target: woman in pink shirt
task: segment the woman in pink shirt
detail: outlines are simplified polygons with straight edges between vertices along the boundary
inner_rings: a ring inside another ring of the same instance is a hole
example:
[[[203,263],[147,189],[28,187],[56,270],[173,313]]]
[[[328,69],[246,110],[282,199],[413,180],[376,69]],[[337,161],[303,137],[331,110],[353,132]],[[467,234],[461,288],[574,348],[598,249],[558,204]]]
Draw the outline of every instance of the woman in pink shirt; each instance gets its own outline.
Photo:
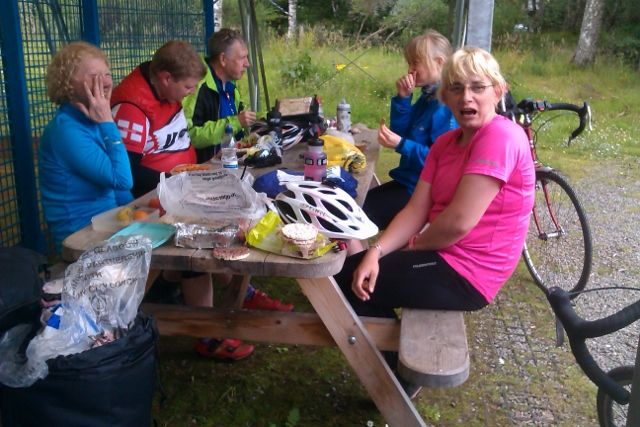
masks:
[[[520,126],[495,113],[495,108],[507,87],[495,58],[480,48],[463,48],[454,53],[444,65],[439,97],[452,111],[460,127],[441,135],[432,147],[414,193],[405,208],[398,213],[376,243],[369,250],[348,258],[342,271],[335,277],[358,315],[395,317],[395,307],[459,310],[477,310],[489,304],[516,267],[525,240],[534,198],[535,172],[526,136]]]

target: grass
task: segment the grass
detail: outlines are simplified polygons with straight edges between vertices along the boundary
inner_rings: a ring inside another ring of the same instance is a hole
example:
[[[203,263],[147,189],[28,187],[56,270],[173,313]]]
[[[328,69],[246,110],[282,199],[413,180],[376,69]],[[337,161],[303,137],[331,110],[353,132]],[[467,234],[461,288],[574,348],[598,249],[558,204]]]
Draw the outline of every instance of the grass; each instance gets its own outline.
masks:
[[[453,389],[424,391],[414,404],[427,423],[438,426],[595,425],[595,388],[578,369],[566,347],[558,349],[553,346],[555,334],[553,319],[547,304],[521,264],[492,307],[466,316],[472,362],[470,379],[463,385]],[[218,364],[195,356],[190,338],[162,337],[160,345],[162,383],[169,397],[162,405],[156,400],[154,414],[160,426],[263,426],[267,427],[384,426],[384,421],[337,349],[259,344],[252,358],[237,364]],[[501,49],[494,52],[518,99],[527,96],[576,103],[587,100],[593,107],[594,129],[580,137],[568,148],[563,141],[576,124],[571,116],[555,120],[541,131],[539,153],[541,159],[562,170],[568,177],[579,178],[598,165],[598,160],[639,155],[640,125],[632,112],[640,110],[640,82],[637,73],[608,58],[600,58],[593,67],[581,70],[568,65],[572,50],[558,36],[527,44],[538,46],[536,51],[524,49]],[[331,117],[340,98],[344,96],[351,105],[353,123],[362,122],[374,128],[381,117],[387,117],[395,80],[406,68],[400,52],[391,48],[347,49],[341,40],[331,40],[325,44],[308,33],[296,46],[274,39],[264,50],[271,99],[317,94],[322,98],[325,114]],[[292,279],[254,278],[256,286],[281,299],[295,303],[297,311],[310,311],[311,307]],[[397,154],[383,148],[377,167],[378,176],[384,181],[388,180],[387,171],[397,164]],[[353,65],[335,67],[349,62],[345,57],[355,60],[362,70]]]
[[[191,425],[217,427],[242,426],[295,426],[299,427],[350,426],[385,425],[384,421],[340,353],[336,348],[323,348],[259,344],[250,359],[234,364],[222,364],[200,358],[192,351],[193,339],[181,337],[162,337],[160,341],[160,377],[168,399],[162,404],[157,400],[153,410],[159,426],[184,426]],[[548,425],[593,425],[595,414],[595,389],[577,369],[568,350],[553,348],[554,327],[551,313],[540,293],[533,285],[524,268],[520,268],[506,286],[496,304],[479,312],[466,315],[471,356],[471,376],[465,384],[457,388],[424,390],[414,405],[428,423],[437,426],[507,426],[520,424],[512,415],[521,406],[522,413],[544,408],[553,420]],[[254,278],[255,285],[271,294],[295,303],[298,311],[312,310],[291,279]],[[511,333],[505,325],[518,326],[528,334],[529,345],[518,345],[523,339],[516,333]],[[517,397],[508,405],[504,404],[508,396]]]
[[[556,117],[542,128],[539,139],[539,155],[542,160],[565,171],[569,176],[582,173],[586,162],[598,159],[640,154],[640,143],[636,135],[640,135],[640,122],[634,119],[633,112],[640,110],[640,80],[635,70],[625,66],[617,59],[609,57],[599,57],[592,67],[579,69],[569,64],[574,45],[564,44],[564,35],[532,36],[536,39],[500,43],[508,48],[498,49],[494,52],[517,100],[528,97],[580,104],[584,101],[590,102],[593,114],[593,130],[580,136],[568,148],[565,142],[568,135],[577,125],[575,114],[567,114]],[[304,38],[295,44],[280,39],[270,40],[265,49],[265,64],[271,104],[278,98],[307,96],[317,94],[321,97],[326,117],[335,117],[335,107],[343,96],[351,105],[352,123],[360,122],[375,128],[381,117],[387,118],[389,113],[389,99],[395,92],[395,80],[407,70],[400,50],[392,47],[347,49],[345,41],[325,35],[320,40],[311,32],[306,32]],[[394,152],[383,150],[378,168],[380,178],[384,180],[388,169],[395,164]],[[240,83],[243,93],[247,93],[246,79]],[[552,114],[545,114],[538,124],[550,118]],[[524,50],[521,46],[533,46],[536,50]],[[261,108],[266,110],[263,99]]]

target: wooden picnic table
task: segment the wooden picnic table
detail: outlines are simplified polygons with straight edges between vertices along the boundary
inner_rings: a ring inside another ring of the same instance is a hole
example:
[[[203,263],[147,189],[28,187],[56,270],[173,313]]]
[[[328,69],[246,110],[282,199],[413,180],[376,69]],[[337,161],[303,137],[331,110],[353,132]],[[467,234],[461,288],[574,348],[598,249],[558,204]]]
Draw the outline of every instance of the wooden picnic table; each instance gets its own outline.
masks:
[[[152,250],[151,270],[184,270],[200,272],[228,273],[234,275],[230,288],[233,292],[224,307],[209,308],[158,304],[144,304],[144,310],[154,315],[162,335],[214,336],[231,336],[240,339],[262,342],[311,345],[337,345],[387,422],[394,426],[426,426],[378,350],[399,350],[400,322],[392,319],[358,317],[342,293],[332,276],[340,271],[346,256],[345,252],[332,252],[311,261],[287,257],[252,249],[248,258],[236,261],[224,261],[214,258],[211,250],[179,248],[169,243]],[[316,313],[290,313],[240,310],[241,305],[250,276],[294,277]],[[358,202],[362,203],[371,184],[375,179],[374,173],[379,147],[376,141],[376,131],[362,128],[362,132],[354,135],[358,145],[366,144],[363,150],[367,158],[367,168],[354,176],[358,181]],[[68,237],[63,243],[63,258],[71,263],[91,246],[110,237],[110,233],[98,232],[88,226]],[[304,151],[303,144],[286,152],[283,164],[277,166],[299,169],[303,166],[299,155]],[[265,173],[273,168],[252,171],[255,175]]]

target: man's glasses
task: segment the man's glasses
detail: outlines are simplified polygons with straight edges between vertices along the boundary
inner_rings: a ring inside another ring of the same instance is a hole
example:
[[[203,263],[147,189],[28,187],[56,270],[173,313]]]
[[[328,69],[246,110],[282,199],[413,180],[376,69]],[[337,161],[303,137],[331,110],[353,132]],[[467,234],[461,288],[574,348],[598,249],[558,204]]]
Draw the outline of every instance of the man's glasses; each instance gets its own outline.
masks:
[[[484,89],[495,86],[492,84],[485,85],[481,84],[472,84],[467,86],[462,84],[457,83],[450,85],[447,89],[450,93],[458,95],[464,93],[466,87],[473,93],[476,94],[481,94],[486,90]]]

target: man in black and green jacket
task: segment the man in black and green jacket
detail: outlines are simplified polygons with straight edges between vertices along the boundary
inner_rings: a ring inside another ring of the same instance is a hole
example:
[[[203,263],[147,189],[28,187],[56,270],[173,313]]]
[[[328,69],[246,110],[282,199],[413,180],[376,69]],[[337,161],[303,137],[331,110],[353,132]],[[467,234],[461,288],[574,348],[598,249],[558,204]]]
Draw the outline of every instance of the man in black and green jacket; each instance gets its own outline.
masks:
[[[252,125],[256,119],[255,111],[242,110],[239,92],[235,82],[241,78],[249,65],[247,46],[240,33],[231,29],[221,29],[210,37],[208,44],[208,57],[202,58],[207,66],[207,75],[199,82],[195,93],[183,99],[183,106],[187,122],[192,144],[196,149],[199,163],[210,160],[219,150],[221,140],[227,123],[231,124],[236,135]]]
[[[199,82],[195,93],[187,97],[182,101],[192,145],[196,148],[198,163],[208,161],[218,152],[226,124],[230,122],[236,136],[255,122],[256,118],[255,112],[241,109],[240,95],[235,82],[241,78],[249,65],[247,47],[239,32],[229,29],[222,29],[212,35],[208,43],[208,57],[202,59],[208,68],[204,79]],[[250,285],[243,305],[244,309],[283,311],[293,311],[294,305],[271,297]]]

